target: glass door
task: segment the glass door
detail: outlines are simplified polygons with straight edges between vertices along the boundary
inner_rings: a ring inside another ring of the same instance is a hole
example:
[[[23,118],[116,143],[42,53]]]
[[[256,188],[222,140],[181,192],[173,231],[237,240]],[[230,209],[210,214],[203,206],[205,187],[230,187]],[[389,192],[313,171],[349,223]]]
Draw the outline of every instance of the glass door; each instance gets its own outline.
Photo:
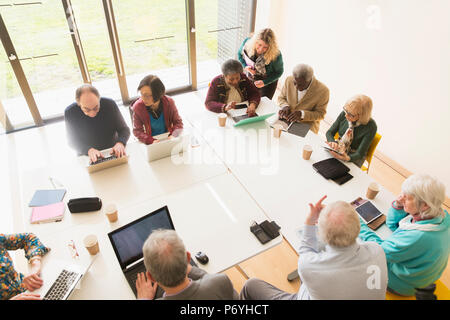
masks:
[[[83,83],[76,54],[72,42],[63,6],[60,1],[49,0],[45,1],[16,3],[8,0],[0,0],[0,6],[1,14],[14,47],[24,73],[41,116],[44,119],[62,115],[65,108],[74,101],[74,95],[76,87]],[[21,123],[29,121],[28,112],[16,112],[21,103],[11,103],[15,107],[9,108],[7,98],[3,102],[13,123]],[[22,92],[16,90],[8,94],[10,98],[21,96]]]
[[[167,91],[173,89],[190,85],[188,61],[188,53],[185,0],[149,0],[145,1],[137,0],[113,0],[112,3],[123,62],[127,85],[130,97],[138,96],[137,88],[141,79],[148,74],[155,74],[164,82]]]
[[[237,59],[237,52],[242,42],[250,33],[250,19],[252,12],[252,0],[199,0],[195,2],[196,32],[196,37],[197,71],[199,87],[209,83],[213,78],[221,73],[220,65],[226,60],[232,58]]]

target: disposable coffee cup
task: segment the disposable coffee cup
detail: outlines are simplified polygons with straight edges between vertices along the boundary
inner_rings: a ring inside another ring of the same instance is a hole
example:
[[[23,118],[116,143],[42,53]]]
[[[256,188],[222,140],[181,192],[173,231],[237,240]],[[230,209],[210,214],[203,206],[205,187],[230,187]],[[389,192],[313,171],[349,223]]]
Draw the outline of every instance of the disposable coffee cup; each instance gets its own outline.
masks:
[[[372,200],[373,199],[375,198],[378,193],[380,189],[378,184],[374,182],[373,182],[369,184],[366,195],[367,198]]]
[[[83,241],[86,249],[87,249],[90,255],[96,255],[99,251],[99,246],[97,238],[95,235],[89,235],[85,237]]]
[[[227,115],[224,113],[220,113],[218,116],[218,120],[220,128],[221,127],[225,127],[226,123],[226,121]]]
[[[276,138],[280,138],[282,130],[282,127],[279,125],[275,125],[273,128],[273,136]]]
[[[308,160],[310,159],[312,152],[313,151],[311,146],[309,145],[305,145],[303,148],[303,159]]]
[[[114,222],[118,220],[118,213],[117,208],[115,204],[108,204],[105,208],[105,214],[110,222]]]

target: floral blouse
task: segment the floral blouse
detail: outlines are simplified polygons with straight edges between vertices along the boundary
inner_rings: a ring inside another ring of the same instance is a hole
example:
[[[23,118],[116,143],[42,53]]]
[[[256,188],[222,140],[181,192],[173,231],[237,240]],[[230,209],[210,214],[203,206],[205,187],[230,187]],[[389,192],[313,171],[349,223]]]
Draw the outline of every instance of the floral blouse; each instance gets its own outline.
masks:
[[[50,249],[50,248],[45,247],[35,235],[31,233],[22,233],[9,235],[0,233],[0,299],[4,300],[9,299],[16,295],[26,291],[26,289],[22,282],[25,276],[14,269],[13,262],[8,252],[10,250],[24,249],[26,258],[30,261],[33,257],[45,255]]]

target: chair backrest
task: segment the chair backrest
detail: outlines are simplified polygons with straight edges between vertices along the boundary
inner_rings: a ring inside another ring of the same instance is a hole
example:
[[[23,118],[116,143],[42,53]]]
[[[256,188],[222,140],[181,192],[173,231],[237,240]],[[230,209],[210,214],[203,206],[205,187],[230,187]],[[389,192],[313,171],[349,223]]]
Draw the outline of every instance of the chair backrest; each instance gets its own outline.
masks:
[[[134,105],[139,98],[138,96],[137,98],[130,100],[130,102],[129,106],[128,106],[131,119],[131,123],[133,124],[134,109],[133,110],[134,106]]]
[[[368,150],[366,157],[366,161],[370,164],[371,161],[374,154],[376,148],[381,138],[381,135],[378,133],[377,132],[371,143]]]

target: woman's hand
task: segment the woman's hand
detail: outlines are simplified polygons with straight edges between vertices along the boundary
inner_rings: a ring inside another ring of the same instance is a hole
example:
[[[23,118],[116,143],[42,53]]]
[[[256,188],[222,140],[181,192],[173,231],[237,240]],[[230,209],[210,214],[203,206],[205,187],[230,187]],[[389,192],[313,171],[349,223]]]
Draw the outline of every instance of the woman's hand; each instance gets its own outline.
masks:
[[[329,141],[326,142],[331,149],[337,150],[338,147],[338,143],[334,142],[327,142]]]
[[[40,277],[41,263],[40,259],[33,259],[31,263],[31,269],[30,274],[23,279],[23,283],[27,289],[27,290],[32,292],[33,291],[40,288],[43,284],[43,280]]]
[[[233,102],[232,102],[226,106],[224,110],[226,111],[224,112],[226,112],[232,109],[235,109],[236,103],[234,100]]]
[[[25,293],[21,293],[11,298],[10,300],[41,300],[40,296],[39,294]]]
[[[256,70],[252,67],[250,66],[248,66],[243,69],[253,75],[257,74],[256,73]]]
[[[350,161],[350,157],[345,153],[344,153],[341,155],[333,151],[330,151],[331,154],[336,158],[340,160],[346,161]]]
[[[257,80],[259,81],[255,81],[254,84],[257,88],[260,88],[264,87],[264,82],[261,80]]]

